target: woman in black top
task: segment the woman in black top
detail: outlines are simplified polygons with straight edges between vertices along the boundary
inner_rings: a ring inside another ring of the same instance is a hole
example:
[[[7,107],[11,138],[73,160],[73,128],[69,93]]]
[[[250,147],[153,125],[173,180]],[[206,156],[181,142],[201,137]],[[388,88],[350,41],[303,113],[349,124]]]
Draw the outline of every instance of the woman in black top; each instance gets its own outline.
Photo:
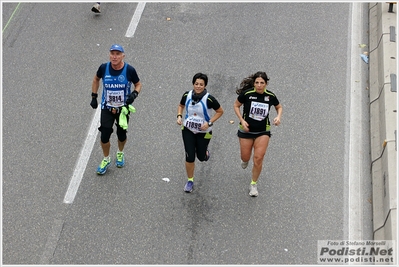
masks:
[[[277,113],[277,117],[273,119],[273,125],[279,126],[282,114],[282,107],[274,93],[266,89],[267,84],[269,79],[265,72],[259,71],[243,80],[237,92],[238,96],[234,104],[234,110],[240,121],[238,135],[240,144],[241,162],[242,168],[246,168],[251,157],[252,149],[254,150],[252,176],[249,195],[254,197],[258,196],[257,186],[257,182],[261,172],[264,156],[266,152],[271,134],[270,133],[270,128],[269,113],[271,106],[275,107]],[[240,109],[243,105],[243,111],[242,116]]]

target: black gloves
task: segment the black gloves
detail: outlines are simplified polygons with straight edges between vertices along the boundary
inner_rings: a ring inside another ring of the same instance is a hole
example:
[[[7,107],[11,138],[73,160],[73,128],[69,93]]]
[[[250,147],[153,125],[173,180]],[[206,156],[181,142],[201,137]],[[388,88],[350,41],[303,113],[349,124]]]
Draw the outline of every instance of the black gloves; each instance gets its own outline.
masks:
[[[138,93],[135,89],[131,94],[129,94],[126,100],[126,104],[128,105],[133,103],[135,99],[138,95]],[[97,93],[93,93],[91,94],[92,98],[91,102],[90,104],[93,109],[96,109],[98,107],[98,103],[97,99],[98,95]]]
[[[98,94],[96,93],[92,93],[92,100],[90,104],[93,109],[96,109],[98,107],[98,103],[97,100]]]
[[[133,103],[135,99],[138,95],[138,93],[135,89],[130,95],[129,94],[126,100],[126,104],[128,105]]]

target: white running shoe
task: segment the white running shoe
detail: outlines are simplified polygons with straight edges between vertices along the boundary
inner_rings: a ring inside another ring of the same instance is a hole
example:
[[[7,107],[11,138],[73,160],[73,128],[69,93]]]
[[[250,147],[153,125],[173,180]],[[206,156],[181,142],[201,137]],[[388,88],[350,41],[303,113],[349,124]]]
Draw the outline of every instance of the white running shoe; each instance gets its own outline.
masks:
[[[92,8],[91,11],[93,11],[95,13],[101,13],[100,8],[100,4],[99,3],[95,3]]]
[[[255,184],[251,184],[249,188],[250,192],[249,191],[249,195],[253,197],[257,197],[258,196],[257,185]]]
[[[244,169],[246,169],[248,165],[249,162],[245,162],[241,160],[241,167]]]

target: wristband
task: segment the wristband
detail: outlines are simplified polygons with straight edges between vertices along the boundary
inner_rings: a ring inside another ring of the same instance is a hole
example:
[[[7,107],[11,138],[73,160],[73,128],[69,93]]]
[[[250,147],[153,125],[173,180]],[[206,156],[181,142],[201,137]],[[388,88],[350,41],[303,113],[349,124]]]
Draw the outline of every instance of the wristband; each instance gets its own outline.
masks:
[[[99,94],[95,93],[92,92],[91,96],[97,98],[99,96],[97,95]]]
[[[182,114],[178,114],[177,117],[177,118],[182,117]]]

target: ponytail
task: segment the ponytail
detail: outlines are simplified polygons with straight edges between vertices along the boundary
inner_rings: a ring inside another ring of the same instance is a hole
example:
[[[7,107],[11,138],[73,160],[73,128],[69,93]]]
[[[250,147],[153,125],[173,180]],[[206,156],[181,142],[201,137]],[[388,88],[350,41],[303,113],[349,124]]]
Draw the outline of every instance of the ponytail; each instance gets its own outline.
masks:
[[[269,79],[266,73],[261,71],[259,71],[254,74],[251,75],[246,78],[243,79],[238,88],[237,86],[236,92],[238,95],[245,91],[254,87],[254,82],[256,78],[260,77],[265,80],[266,84],[268,83]]]

